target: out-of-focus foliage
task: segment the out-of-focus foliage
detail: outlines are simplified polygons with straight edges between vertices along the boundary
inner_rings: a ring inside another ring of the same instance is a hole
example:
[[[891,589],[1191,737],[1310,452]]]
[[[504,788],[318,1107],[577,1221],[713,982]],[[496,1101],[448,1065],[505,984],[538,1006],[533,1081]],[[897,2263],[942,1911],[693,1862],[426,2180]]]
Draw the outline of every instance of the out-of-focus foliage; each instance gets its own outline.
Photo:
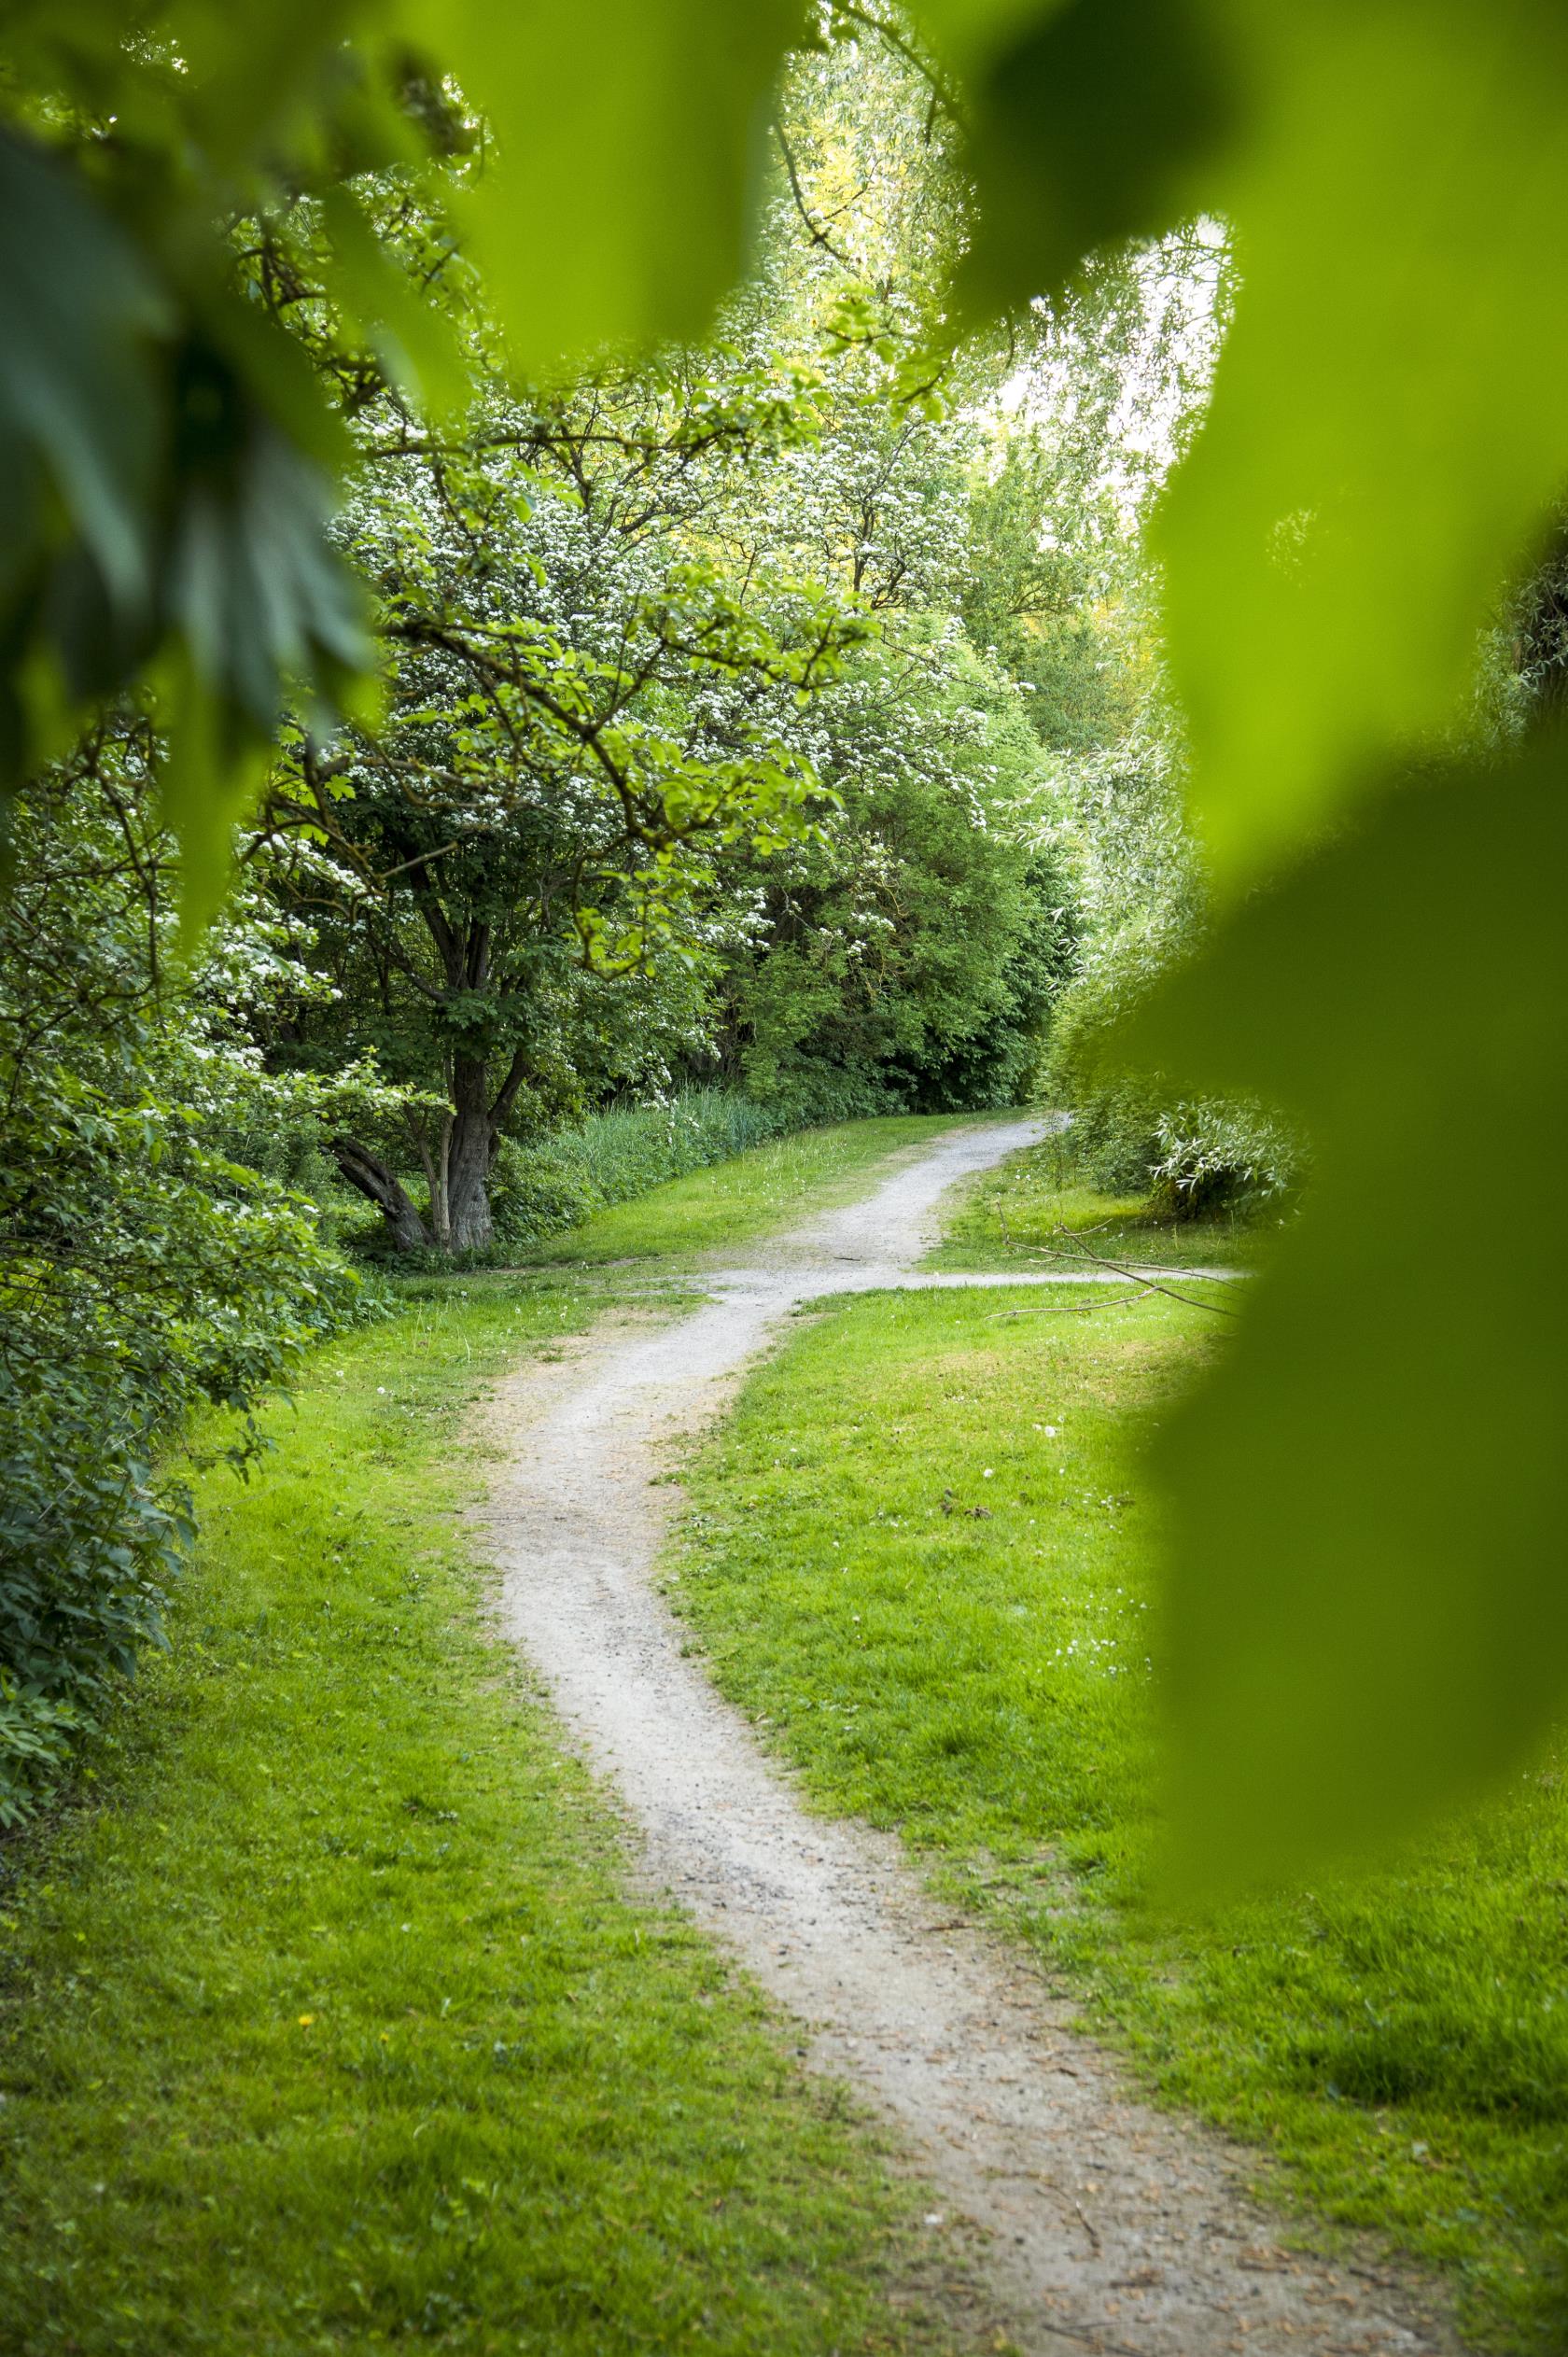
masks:
[[[272,182],[262,154],[315,101],[324,111],[308,133],[317,149],[334,136],[348,91],[334,70],[335,11],[246,42],[245,19],[197,5],[159,13],[81,0],[75,5],[17,7],[8,14],[0,133],[0,439],[4,444],[0,562],[0,798],[42,759],[63,751],[75,716],[137,680],[155,681],[174,744],[164,789],[209,900],[224,863],[227,821],[265,757],[288,694],[341,698],[368,659],[357,595],[325,537],[344,440],[296,348],[250,299],[223,232],[238,213],[265,209]]]
[[[462,196],[458,213],[522,366],[537,375],[610,344],[697,336],[741,272],[747,226],[777,74],[784,53],[808,35],[811,11],[799,0],[752,0],[742,9],[706,0],[598,0],[585,12],[533,2],[499,14],[483,0],[439,0],[410,12],[416,36],[483,111],[497,153]]]
[[[1561,193],[1568,35],[1546,0],[1508,0],[1493,11],[1403,0],[1283,12],[1259,0],[1195,0],[1180,8],[1066,7],[1032,15],[987,66],[973,136],[973,164],[987,199],[975,241],[976,267],[1017,292],[1058,287],[1100,242],[1207,213],[1232,224],[1239,278],[1235,315],[1202,432],[1174,481],[1160,526],[1170,663],[1193,737],[1194,801],[1211,859],[1226,877],[1272,866],[1375,777],[1380,755],[1453,724],[1464,709],[1479,633],[1509,578],[1527,559],[1562,478],[1564,429],[1550,395],[1561,371],[1564,307],[1550,271],[1533,267],[1530,226]],[[1057,193],[1031,183],[1024,161],[1026,96],[1039,72],[1035,127]],[[1044,128],[1060,107],[1091,134],[1049,144]],[[1123,67],[1097,73],[1089,53],[1101,41]],[[999,153],[992,116],[1017,126]]]
[[[970,302],[980,308],[1015,306],[1067,283],[1089,253],[1114,241],[1157,238],[1196,213],[1203,167],[1230,143],[1240,109],[1235,63],[1204,19],[1203,0],[1069,0],[1031,13],[980,80],[973,96],[969,154],[983,223],[963,274]]]
[[[1313,1141],[1311,1200],[1218,1375],[1172,1422],[1159,1447],[1175,1501],[1177,1569],[1169,1629],[1183,1841],[1206,1869],[1354,1845],[1497,1774],[1561,1700],[1568,1620],[1560,1537],[1568,1500],[1560,1437],[1562,1276],[1558,1206],[1568,1098],[1568,961],[1561,903],[1565,851],[1561,740],[1553,735],[1515,763],[1461,766],[1394,794],[1365,827],[1244,911],[1152,1017],[1155,1045],[1211,1087],[1256,1092],[1296,1115]],[[1454,1215],[1475,1154],[1505,1175],[1522,1248],[1477,1257]]]
[[[1553,393],[1568,358],[1568,307],[1552,252],[1537,267],[1535,224],[1568,193],[1568,24],[1541,0],[1475,9],[1457,0],[1295,10],[1224,0],[1211,18],[1250,98],[1245,131],[1207,176],[1202,198],[1236,221],[1241,291],[1203,434],[1173,488],[1159,537],[1169,579],[1169,660],[1193,733],[1195,808],[1217,872],[1230,879],[1274,864],[1375,781],[1382,757],[1462,716],[1481,627],[1510,576],[1528,559],[1568,463],[1568,433]]]
[[[1100,98],[1103,134],[1091,152],[1067,143],[1083,170],[1037,228],[1037,283],[1061,280],[1064,221],[1084,246],[1135,225],[1154,231],[1183,213],[1225,218],[1236,254],[1234,316],[1206,414],[1157,519],[1167,655],[1190,751],[1189,803],[1212,873],[1227,891],[1312,860],[1273,905],[1224,919],[1156,1032],[1159,1065],[1176,1092],[1236,1087],[1281,1105],[1305,1129],[1314,1185],[1225,1370],[1166,1446],[1175,1536],[1172,1710],[1185,1858],[1220,1882],[1300,1868],[1326,1851],[1386,1838],[1526,1750],[1568,1691],[1549,1506],[1561,1448],[1548,1427],[1563,1380],[1561,1227],[1543,1210],[1529,1270],[1462,1312],[1443,1290],[1442,1179],[1468,1134],[1542,1190],[1559,1142],[1561,883],[1550,833],[1562,791],[1560,739],[1439,788],[1428,774],[1444,737],[1474,731],[1477,683],[1508,586],[1539,563],[1568,463],[1561,288],[1533,228],[1560,203],[1568,164],[1568,35],[1545,0],[1278,9],[1260,0],[1205,0],[1171,12]],[[993,193],[975,267],[1027,273],[1029,221],[985,152],[988,111],[1016,121],[1015,77],[1075,53],[1074,10],[999,35],[976,125],[975,175]],[[1129,189],[1116,169],[1152,96],[1142,65],[1164,53],[1170,95],[1230,92],[1226,104],[1183,106],[1140,155]],[[1323,841],[1348,813],[1393,793],[1360,849]]]

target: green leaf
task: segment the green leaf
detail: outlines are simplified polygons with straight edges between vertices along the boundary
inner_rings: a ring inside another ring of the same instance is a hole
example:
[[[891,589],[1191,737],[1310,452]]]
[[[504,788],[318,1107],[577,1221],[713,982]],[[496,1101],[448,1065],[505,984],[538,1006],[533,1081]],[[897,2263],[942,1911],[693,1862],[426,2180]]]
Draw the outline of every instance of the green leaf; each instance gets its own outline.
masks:
[[[179,839],[182,856],[179,941],[182,952],[190,953],[224,899],[231,876],[231,829],[254,807],[273,750],[269,737],[246,723],[199,673],[188,652],[179,649],[172,653],[156,686],[155,704],[165,733],[167,749],[160,778],[160,807]]]
[[[1450,722],[1472,677],[1477,635],[1568,471],[1568,247],[1544,228],[1568,210],[1568,16],[1544,0],[1329,0],[1296,8],[1270,0],[1208,0],[1212,23],[1247,93],[1247,134],[1204,178],[1203,203],[1234,221],[1241,287],[1206,428],[1173,487],[1157,542],[1168,574],[1170,661],[1192,726],[1196,811],[1222,878],[1259,873],[1335,816],[1391,751]]]
[[[1197,202],[1200,171],[1231,138],[1239,104],[1228,53],[1199,0],[1071,0],[1008,45],[989,66],[977,95],[969,160],[981,206],[981,223],[963,274],[968,298],[983,308],[1012,305],[1057,289],[1094,247],[1172,228]]]
[[[500,11],[477,0],[441,0],[417,13],[417,33],[484,115],[496,142],[468,211],[473,248],[505,319],[516,358],[526,371],[553,374],[564,360],[607,343],[647,342],[696,334],[739,274],[770,95],[787,49],[806,32],[805,12],[794,0],[587,0],[576,8],[526,0]]]
[[[323,197],[323,214],[337,266],[338,289],[344,307],[375,349],[388,373],[407,396],[439,417],[455,414],[466,405],[471,393],[452,324],[420,296],[405,272],[390,258],[363,210],[347,189],[330,188]]]
[[[161,553],[159,625],[174,642],[175,694],[165,699],[171,738],[163,804],[185,851],[188,920],[209,913],[220,897],[228,869],[228,830],[245,807],[290,696],[341,708],[371,659],[361,593],[328,540],[338,428],[318,404],[301,356],[235,302],[212,304],[180,347],[174,376],[166,526]]]
[[[936,53],[967,74],[982,73],[998,52],[1027,25],[1034,25],[1064,3],[1059,0],[920,0],[911,12],[920,33]],[[845,29],[851,34],[858,29],[855,12],[845,9]]]
[[[152,340],[166,324],[168,306],[134,247],[63,168],[31,144],[0,131],[0,598],[8,599],[57,529],[48,510],[53,498],[91,554],[117,603],[133,604],[146,592],[148,558],[146,505],[155,461],[158,421]]]
[[[1561,1574],[1568,1470],[1560,1421],[1568,1339],[1568,1240],[1561,1202],[1568,1149],[1568,937],[1561,901],[1568,861],[1568,747],[1558,737],[1505,768],[1454,774],[1395,793],[1370,826],[1235,914],[1214,945],[1143,1022],[1140,1047],[1183,1085],[1262,1095],[1300,1114],[1313,1144],[1310,1198],[1246,1308],[1234,1348],[1162,1435],[1156,1460],[1170,1499],[1174,1561],[1167,1670],[1179,1848],[1187,1870],[1219,1885],[1301,1870],[1340,1851],[1384,1842],[1517,1762],[1568,1697],[1568,1584]],[[1502,1179],[1506,1231],[1495,1237],[1478,1212],[1486,1178]]]
[[[359,597],[327,537],[345,443],[300,352],[249,305],[206,282],[197,262],[184,287],[166,280],[88,189],[35,147],[0,132],[0,785],[60,751],[84,707],[122,691],[162,652],[190,683],[175,704],[192,740],[171,751],[169,809],[183,836],[195,903],[214,905],[227,870],[226,837],[240,789],[292,694],[339,699],[370,658]]]
[[[1479,632],[1531,550],[1568,470],[1568,255],[1540,229],[1568,203],[1568,19],[1545,1],[1332,0],[1303,9],[1248,0],[1074,0],[1027,27],[989,64],[976,100],[971,161],[984,213],[966,274],[971,299],[1007,303],[1054,289],[1090,247],[1207,212],[1233,225],[1240,288],[1208,421],[1173,485],[1160,526],[1171,665],[1192,727],[1195,811],[1222,882],[1266,871],[1331,821],[1390,754],[1451,724],[1473,676]],[[949,48],[966,13],[960,0],[945,0],[932,19]],[[975,21],[992,31],[1001,20],[987,0]]]
[[[266,9],[236,9],[220,0],[172,0],[163,11],[168,35],[186,67],[186,105],[208,151],[232,167],[252,153],[265,136],[303,129],[307,111],[319,104],[332,78],[343,79],[343,39],[363,21],[379,14],[370,0],[270,0]]]

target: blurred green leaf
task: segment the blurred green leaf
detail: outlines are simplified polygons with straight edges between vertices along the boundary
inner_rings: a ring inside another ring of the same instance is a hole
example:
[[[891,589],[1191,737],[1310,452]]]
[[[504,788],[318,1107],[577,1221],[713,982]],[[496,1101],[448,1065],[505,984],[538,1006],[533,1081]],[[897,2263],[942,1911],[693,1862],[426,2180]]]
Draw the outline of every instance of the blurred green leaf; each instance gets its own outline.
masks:
[[[1506,768],[1461,771],[1396,792],[1369,826],[1234,915],[1214,945],[1143,1021],[1141,1048],[1183,1084],[1263,1095],[1300,1114],[1313,1143],[1311,1195],[1217,1371],[1169,1424],[1156,1455],[1171,1501],[1175,1575],[1166,1674],[1183,1863],[1213,1885],[1288,1873],[1400,1833],[1519,1761],[1568,1695],[1568,1585],[1561,1577],[1568,1473],[1561,1425],[1568,1327],[1568,1238],[1560,1211],[1568,1144],[1567,745],[1552,737]],[[1507,1239],[1494,1244],[1478,1212],[1485,1177],[1505,1178]]]
[[[982,72],[1000,49],[1025,25],[1036,24],[1065,4],[1063,0],[918,0],[911,14],[923,37],[929,41],[937,54],[967,73]],[[851,7],[843,9],[847,30],[854,31],[860,11]]]
[[[1301,9],[1261,0],[1206,0],[1246,95],[1246,135],[1206,177],[1201,201],[1235,222],[1241,288],[1207,425],[1172,489],[1157,543],[1167,569],[1170,661],[1191,723],[1196,813],[1222,877],[1255,873],[1298,844],[1352,797],[1370,768],[1399,746],[1452,722],[1473,673],[1477,634],[1568,471],[1568,249],[1546,229],[1568,208],[1568,16],[1544,0],[1339,0]]]
[[[186,853],[190,907],[208,914],[221,893],[227,871],[227,832],[246,801],[290,695],[342,706],[371,660],[360,591],[330,545],[326,532],[336,495],[331,468],[339,429],[317,402],[303,360],[238,303],[227,301],[209,308],[205,332],[189,335],[176,362],[166,537],[160,566],[161,626],[180,651],[172,668],[179,688],[167,704],[171,743],[164,807]]]
[[[160,657],[189,681],[169,716],[192,740],[171,745],[169,808],[189,857],[194,905],[214,905],[226,872],[226,832],[258,749],[270,743],[289,697],[342,699],[370,657],[358,597],[327,535],[346,442],[302,356],[278,329],[220,284],[221,248],[176,257],[182,281],[115,218],[87,178],[22,137],[0,130],[0,790],[63,748],[85,707],[121,692]]]
[[[184,63],[185,105],[208,150],[232,166],[251,154],[261,137],[276,138],[306,127],[307,111],[320,104],[332,78],[345,79],[352,69],[343,42],[363,23],[374,21],[383,12],[374,0],[271,0],[264,9],[238,9],[221,0],[174,0],[161,11],[169,38]]]
[[[768,102],[787,48],[806,31],[806,11],[794,0],[588,0],[573,9],[529,0],[499,12],[477,0],[439,0],[410,13],[411,33],[452,71],[494,133],[495,147],[467,210],[472,244],[524,369],[547,374],[597,344],[678,338],[698,332],[741,271],[751,187],[759,175]]]
[[[335,263],[335,284],[344,307],[371,344],[387,374],[404,394],[438,417],[460,412],[470,393],[454,328],[416,290],[406,273],[389,257],[363,209],[347,190],[338,186],[326,191],[322,209]]]
[[[1522,565],[1568,468],[1568,433],[1559,394],[1568,362],[1568,262],[1541,230],[1568,202],[1568,20],[1546,0],[1507,0],[1480,10],[1464,0],[1334,0],[1304,10],[1248,0],[1074,0],[1037,14],[992,57],[975,98],[970,159],[983,214],[965,273],[971,302],[1013,303],[1058,287],[1090,248],[1209,212],[1233,225],[1239,274],[1236,312],[1204,430],[1174,483],[1159,531],[1172,667],[1192,727],[1195,811],[1221,880],[1258,874],[1310,838],[1388,755],[1451,724],[1464,703],[1481,630]],[[962,0],[944,0],[931,21],[951,48]],[[989,33],[1008,17],[987,4],[975,19]]]
[[[39,543],[57,530],[60,512],[70,514],[116,602],[126,605],[146,593],[148,563],[147,505],[154,470],[159,421],[152,340],[168,327],[170,307],[133,244],[54,161],[26,141],[0,131],[0,602],[28,597]],[[24,615],[13,615],[7,635],[26,627]]]
[[[160,775],[160,809],[179,839],[181,854],[180,949],[189,955],[221,905],[231,881],[231,831],[255,803],[273,751],[270,738],[235,723],[234,711],[199,673],[188,651],[176,647],[154,678],[154,699],[168,748]]]
[[[1110,242],[1173,228],[1197,203],[1202,175],[1233,134],[1238,109],[1229,52],[1199,0],[1073,0],[1031,24],[992,61],[977,93],[969,160],[981,206],[980,225],[962,276],[970,302],[982,308],[1012,305],[1057,289],[1092,249]]]

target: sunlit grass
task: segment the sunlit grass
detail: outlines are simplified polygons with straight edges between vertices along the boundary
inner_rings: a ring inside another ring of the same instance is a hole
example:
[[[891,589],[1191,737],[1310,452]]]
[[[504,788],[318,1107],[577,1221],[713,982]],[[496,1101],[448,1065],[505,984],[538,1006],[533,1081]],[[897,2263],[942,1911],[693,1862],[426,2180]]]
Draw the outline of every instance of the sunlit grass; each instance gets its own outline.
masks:
[[[413,1286],[399,1316],[318,1356],[293,1409],[270,1414],[277,1450],[245,1488],[219,1470],[203,1480],[203,1541],[175,1613],[171,1648],[130,1698],[81,1803],[10,1853],[0,1909],[0,2347],[34,2357],[280,2357],[419,2349],[568,2357],[695,2349],[811,2356],[951,2346],[909,2295],[923,2270],[917,2196],[827,2087],[807,2080],[757,1999],[676,1913],[628,1895],[618,1820],[572,1761],[511,1652],[493,1638],[458,1509],[483,1475],[464,1431],[474,1396],[501,1365],[581,1326],[609,1295],[572,1277],[486,1278]],[[726,1182],[708,1172],[710,1226],[720,1226]],[[730,1173],[748,1206],[756,1181]]]
[[[1068,1137],[1057,1134],[969,1183],[954,1205],[944,1240],[928,1260],[929,1267],[1011,1270],[1092,1265],[1086,1255],[1144,1266],[1226,1266],[1256,1260],[1266,1252],[1273,1225],[1236,1214],[1186,1222],[1153,1216],[1142,1198],[1107,1195],[1076,1183]]]

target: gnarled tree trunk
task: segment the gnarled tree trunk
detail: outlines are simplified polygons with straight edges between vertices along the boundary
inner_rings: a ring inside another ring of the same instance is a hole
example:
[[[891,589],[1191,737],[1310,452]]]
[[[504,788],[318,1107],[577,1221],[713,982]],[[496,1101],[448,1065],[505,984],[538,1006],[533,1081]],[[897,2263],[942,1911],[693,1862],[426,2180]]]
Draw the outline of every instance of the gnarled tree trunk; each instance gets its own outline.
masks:
[[[356,1141],[342,1136],[330,1143],[342,1176],[382,1211],[390,1237],[399,1251],[429,1249],[433,1240],[412,1200],[385,1163]]]
[[[420,1146],[431,1202],[428,1227],[386,1165],[355,1140],[338,1139],[332,1148],[343,1177],[382,1211],[392,1242],[400,1250],[433,1249],[451,1254],[486,1250],[495,1239],[488,1194],[488,1178],[497,1141],[528,1069],[527,1052],[517,1046],[494,1098],[490,1093],[490,1069],[485,1054],[448,1044],[443,1050],[452,1107],[441,1124],[439,1154]],[[455,1002],[490,991],[499,1006],[506,995],[492,978],[490,925],[477,919],[462,924],[448,917],[430,877],[422,867],[413,867],[413,890],[441,958],[446,989]],[[473,1034],[457,1033],[468,1044]]]
[[[511,1075],[496,1107],[489,1102],[486,1067],[481,1059],[459,1058],[452,1070],[453,1109],[442,1124],[439,1161],[427,1150],[424,1159],[430,1198],[430,1218],[427,1225],[388,1166],[367,1147],[345,1136],[333,1140],[331,1148],[343,1176],[382,1212],[390,1240],[399,1251],[431,1250],[455,1253],[487,1249],[495,1238],[488,1195],[488,1175],[499,1129],[499,1115],[516,1089]]]

